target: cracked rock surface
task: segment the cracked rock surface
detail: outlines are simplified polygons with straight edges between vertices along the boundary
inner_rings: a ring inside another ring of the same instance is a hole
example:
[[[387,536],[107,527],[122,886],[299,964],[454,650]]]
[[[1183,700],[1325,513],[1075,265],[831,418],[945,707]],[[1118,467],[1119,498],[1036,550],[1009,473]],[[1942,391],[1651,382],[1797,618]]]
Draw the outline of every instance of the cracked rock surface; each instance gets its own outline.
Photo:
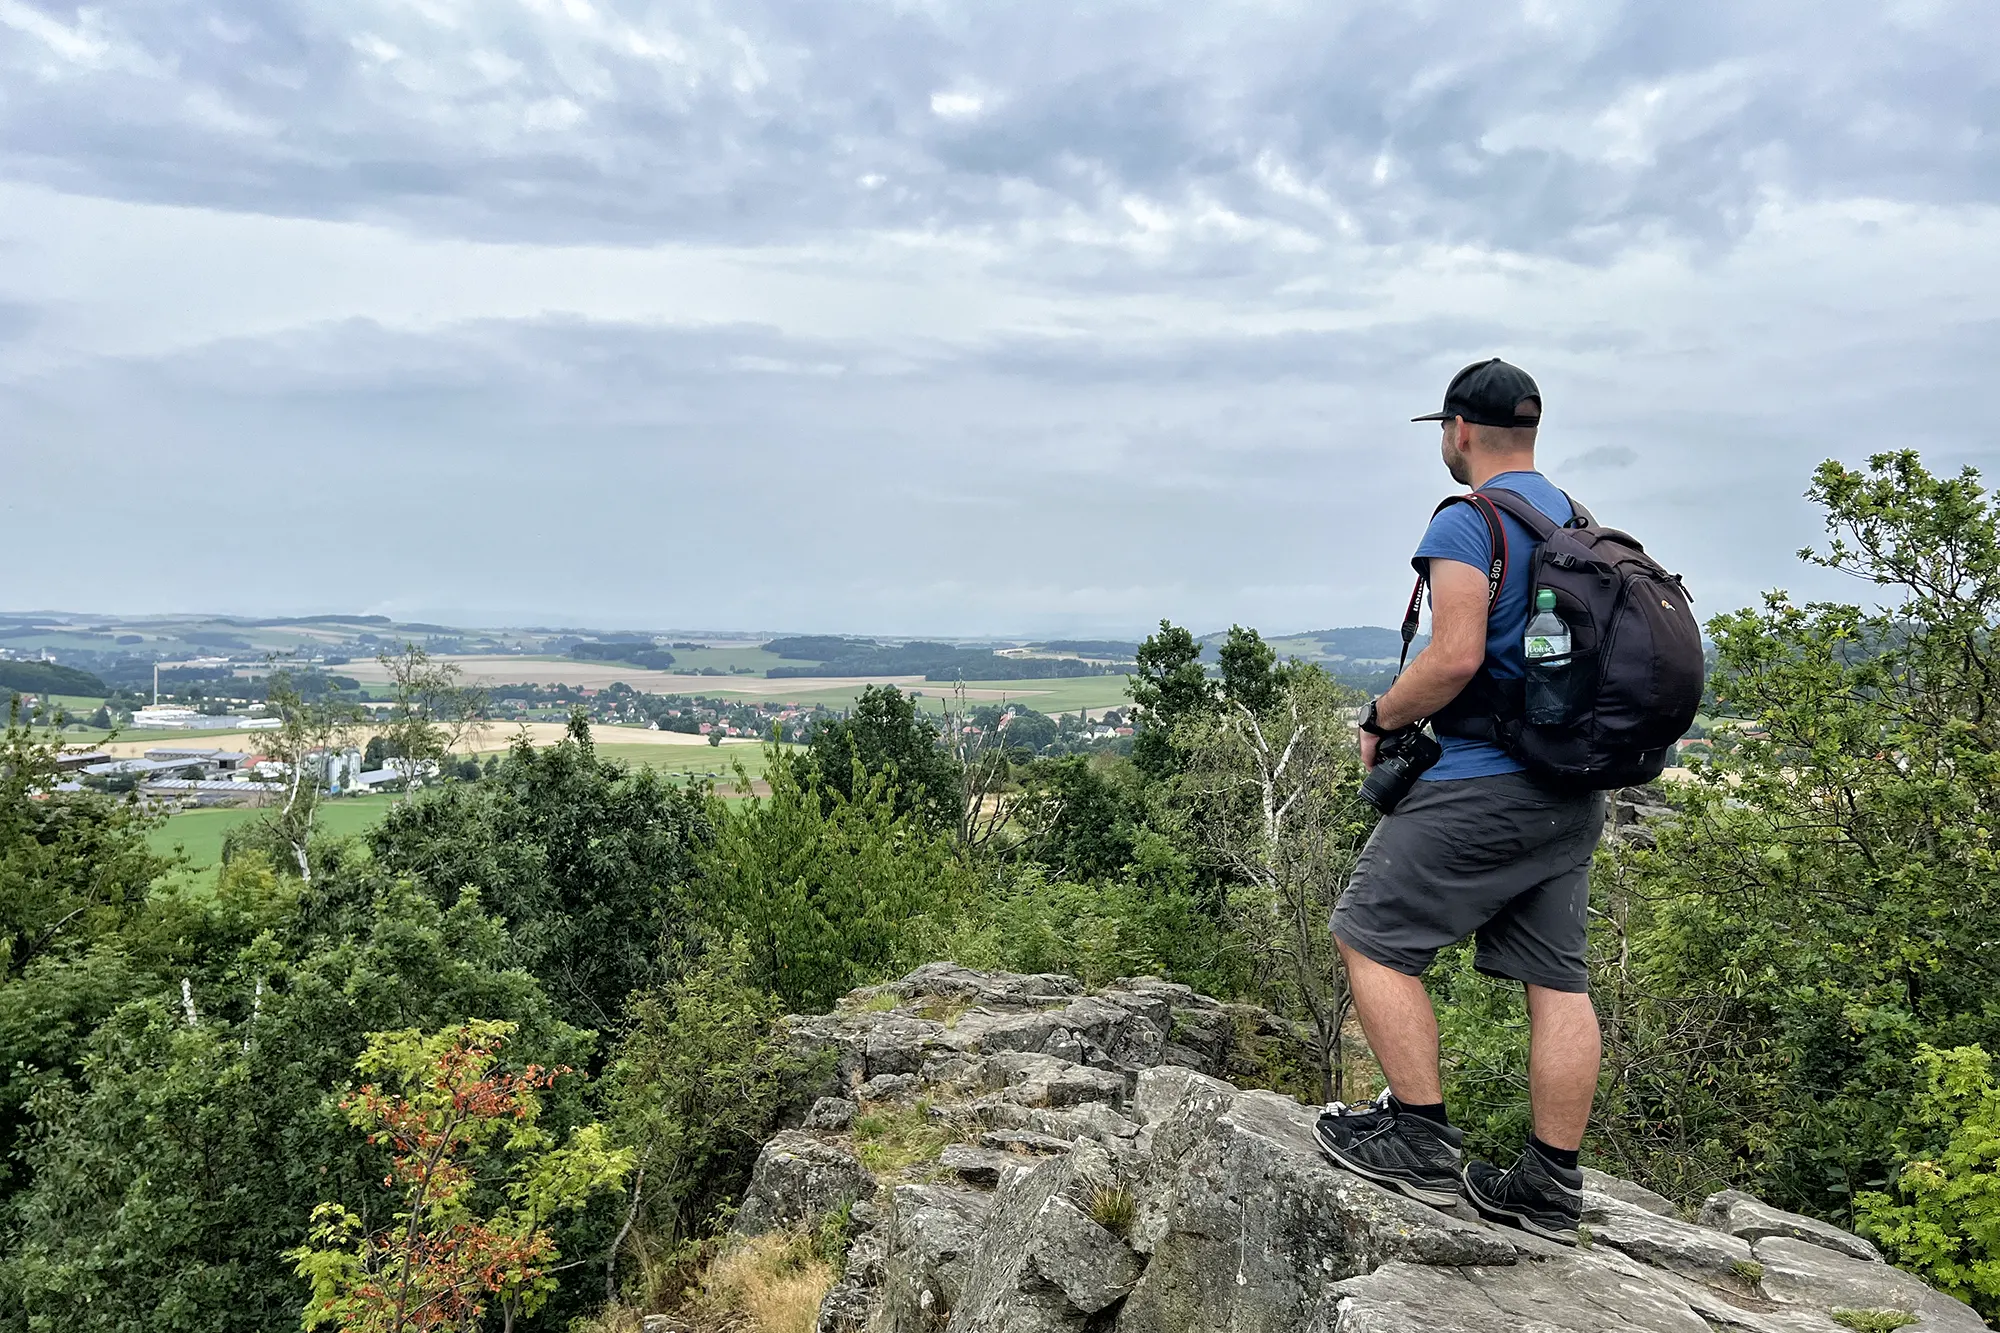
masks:
[[[1913,1333],[1984,1329],[1971,1309],[1886,1263],[1865,1239],[1730,1190],[1712,1197],[1694,1217],[1634,1183],[1587,1171],[1584,1248],[1567,1248],[1482,1221],[1464,1205],[1449,1213],[1414,1202],[1332,1166],[1312,1135],[1318,1109],[1246,1084],[1300,1060],[1298,1036],[1271,1015],[1152,978],[1124,979],[1093,995],[1067,976],[985,973],[942,962],[849,996],[833,1014],[790,1019],[794,1044],[833,1052],[835,1075],[801,1128],[781,1132],[761,1152],[737,1225],[746,1231],[816,1223],[830,1211],[852,1205],[848,1265],[820,1308],[818,1333],[1586,1333],[1841,1333],[1835,1311],[1903,1311]]]

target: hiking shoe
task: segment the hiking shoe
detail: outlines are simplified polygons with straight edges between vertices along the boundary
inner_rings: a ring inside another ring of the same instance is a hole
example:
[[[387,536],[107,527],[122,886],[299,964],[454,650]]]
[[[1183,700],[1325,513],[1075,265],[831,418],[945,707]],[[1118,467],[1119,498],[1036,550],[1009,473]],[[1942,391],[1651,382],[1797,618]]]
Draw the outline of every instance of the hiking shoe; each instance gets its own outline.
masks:
[[[1453,1207],[1460,1199],[1461,1130],[1412,1115],[1397,1113],[1386,1090],[1376,1101],[1355,1107],[1333,1102],[1319,1117],[1315,1132],[1323,1151],[1340,1167],[1424,1203],[1443,1208]]]
[[[1581,1210],[1583,1177],[1580,1170],[1555,1166],[1531,1147],[1524,1150],[1511,1168],[1504,1172],[1490,1163],[1474,1159],[1464,1167],[1464,1194],[1477,1211],[1489,1220],[1516,1225],[1532,1234],[1564,1244],[1577,1245]]]

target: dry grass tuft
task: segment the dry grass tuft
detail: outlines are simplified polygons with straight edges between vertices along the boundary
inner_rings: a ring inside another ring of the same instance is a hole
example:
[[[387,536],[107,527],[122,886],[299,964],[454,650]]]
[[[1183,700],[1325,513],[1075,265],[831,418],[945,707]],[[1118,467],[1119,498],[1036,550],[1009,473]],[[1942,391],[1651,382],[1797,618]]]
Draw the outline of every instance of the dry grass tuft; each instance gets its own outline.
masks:
[[[720,1324],[730,1315],[746,1316],[756,1333],[813,1333],[822,1300],[835,1279],[834,1268],[824,1259],[817,1236],[782,1230],[746,1240],[717,1256],[705,1273],[701,1290],[691,1304],[701,1321]]]

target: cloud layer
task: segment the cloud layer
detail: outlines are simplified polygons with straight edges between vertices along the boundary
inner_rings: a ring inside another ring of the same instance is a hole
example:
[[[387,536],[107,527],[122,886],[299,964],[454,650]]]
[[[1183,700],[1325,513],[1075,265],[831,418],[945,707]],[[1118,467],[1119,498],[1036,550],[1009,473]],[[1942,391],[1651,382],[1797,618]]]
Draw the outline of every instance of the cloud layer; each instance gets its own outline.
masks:
[[[1910,443],[1948,464],[1994,457],[1967,417],[2000,347],[2000,82],[1989,59],[2000,20],[1979,4],[1304,6],[828,4],[183,3],[104,9],[0,0],[0,428],[16,483],[0,503],[0,564],[38,563],[37,605],[371,610],[647,624],[966,633],[1136,628],[1159,616],[1283,629],[1389,619],[1415,529],[1446,484],[1412,416],[1462,362],[1498,352],[1531,368],[1549,395],[1546,466],[1685,567],[1710,610],[1799,577],[1786,555],[1813,535],[1797,496],[1812,461]],[[240,559],[154,560],[159,515],[223,516]],[[74,516],[87,509],[103,536],[75,541]]]

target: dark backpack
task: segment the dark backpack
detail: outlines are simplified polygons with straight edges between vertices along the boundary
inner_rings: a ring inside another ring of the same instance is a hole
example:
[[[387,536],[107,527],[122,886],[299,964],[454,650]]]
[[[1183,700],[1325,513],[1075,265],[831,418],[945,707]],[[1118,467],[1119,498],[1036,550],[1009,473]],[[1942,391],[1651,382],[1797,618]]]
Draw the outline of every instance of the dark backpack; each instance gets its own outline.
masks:
[[[1525,681],[1500,681],[1485,669],[1431,721],[1438,734],[1492,740],[1523,765],[1531,778],[1563,790],[1600,790],[1645,783],[1657,777],[1696,715],[1703,690],[1705,664],[1700,632],[1680,577],[1663,570],[1627,532],[1601,526],[1579,505],[1571,522],[1559,526],[1522,497],[1501,487],[1448,497],[1437,512],[1454,503],[1470,503],[1488,525],[1494,557],[1488,567],[1489,607],[1497,599],[1511,556],[1499,510],[1516,518],[1537,539],[1530,558],[1529,615],[1539,589],[1553,589],[1556,612],[1570,627],[1571,651],[1563,685],[1564,721],[1532,725],[1525,720]],[[1403,629],[1406,652],[1425,580],[1421,576]]]

